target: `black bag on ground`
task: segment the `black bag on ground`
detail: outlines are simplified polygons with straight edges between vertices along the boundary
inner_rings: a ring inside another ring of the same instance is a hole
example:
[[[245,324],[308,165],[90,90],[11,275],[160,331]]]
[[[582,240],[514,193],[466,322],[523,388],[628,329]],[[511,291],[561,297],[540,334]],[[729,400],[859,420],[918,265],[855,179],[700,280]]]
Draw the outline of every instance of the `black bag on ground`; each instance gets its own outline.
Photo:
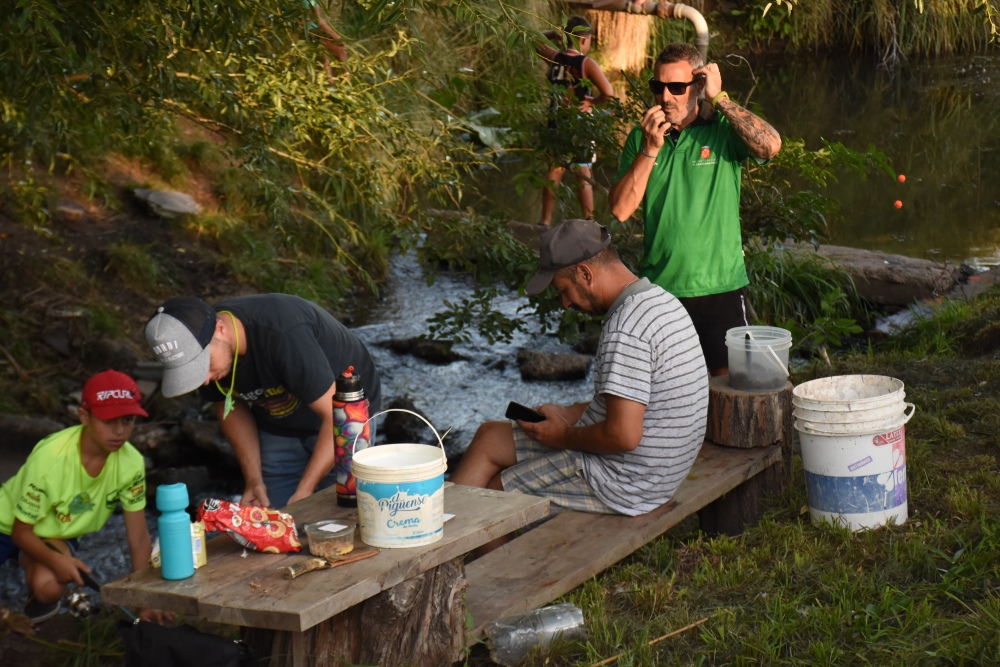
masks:
[[[125,667],[252,667],[258,663],[256,652],[244,642],[202,632],[188,625],[167,627],[139,620],[135,622],[119,621],[117,629],[126,645]]]

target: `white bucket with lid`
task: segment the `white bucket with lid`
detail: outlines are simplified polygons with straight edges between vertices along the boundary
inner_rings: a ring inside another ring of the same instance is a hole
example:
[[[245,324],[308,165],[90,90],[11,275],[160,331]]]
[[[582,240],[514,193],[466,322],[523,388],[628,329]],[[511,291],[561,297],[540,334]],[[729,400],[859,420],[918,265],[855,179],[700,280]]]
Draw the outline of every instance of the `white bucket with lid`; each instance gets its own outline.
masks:
[[[822,378],[794,387],[793,394],[795,428],[798,434],[806,481],[808,505],[813,524],[828,522],[844,524],[852,530],[878,527],[890,522],[905,523],[908,513],[906,476],[905,425],[915,412],[915,405],[903,401],[903,383],[891,377],[858,375]],[[813,420],[805,416],[821,418]]]
[[[370,419],[392,411],[406,412],[420,418],[431,428],[438,440],[438,446],[406,443],[374,446],[353,453],[352,471],[357,483],[358,520],[361,540],[367,544],[381,548],[398,548],[420,546],[438,541],[443,535],[443,484],[447,461],[441,437],[430,423],[420,415],[408,410],[391,409],[374,414]]]
[[[789,351],[792,345],[791,333],[784,329],[766,326],[744,326],[730,329],[726,332],[726,344],[728,352],[729,385],[736,390],[759,392],[782,390],[787,384]]]

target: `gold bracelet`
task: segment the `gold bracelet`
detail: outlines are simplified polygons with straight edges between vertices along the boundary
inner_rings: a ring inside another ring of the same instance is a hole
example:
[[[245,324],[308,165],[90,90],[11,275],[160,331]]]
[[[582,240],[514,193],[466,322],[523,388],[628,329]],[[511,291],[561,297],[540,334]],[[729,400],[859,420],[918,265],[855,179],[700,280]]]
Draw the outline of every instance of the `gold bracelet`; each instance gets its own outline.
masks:
[[[715,108],[719,100],[724,97],[727,99],[730,99],[728,93],[724,91],[722,91],[713,97],[711,101],[711,105]]]

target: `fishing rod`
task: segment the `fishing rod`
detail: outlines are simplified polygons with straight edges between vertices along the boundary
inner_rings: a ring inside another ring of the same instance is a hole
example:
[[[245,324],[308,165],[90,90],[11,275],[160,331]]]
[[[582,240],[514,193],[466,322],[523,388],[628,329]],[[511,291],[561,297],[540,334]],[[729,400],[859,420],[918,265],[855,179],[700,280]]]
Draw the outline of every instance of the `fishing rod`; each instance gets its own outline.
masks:
[[[629,84],[633,92],[640,100],[644,105],[646,102],[643,92],[631,77],[626,73],[624,69],[621,69],[620,71]],[[652,103],[646,107],[655,106],[655,98]]]

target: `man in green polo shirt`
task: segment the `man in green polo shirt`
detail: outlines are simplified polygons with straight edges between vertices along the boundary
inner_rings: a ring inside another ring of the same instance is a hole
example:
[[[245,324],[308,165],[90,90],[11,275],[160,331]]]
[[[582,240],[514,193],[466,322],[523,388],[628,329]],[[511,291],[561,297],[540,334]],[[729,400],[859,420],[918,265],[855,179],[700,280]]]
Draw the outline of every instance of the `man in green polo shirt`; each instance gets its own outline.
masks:
[[[669,45],[657,58],[650,86],[657,104],[646,111],[639,126],[633,129],[624,145],[615,182],[608,196],[612,214],[622,222],[642,206],[645,223],[645,252],[639,273],[678,297],[693,318],[711,375],[729,374],[725,332],[730,328],[748,324],[745,286],[749,283],[743,257],[739,212],[741,165],[748,157],[763,162],[777,154],[781,146],[780,136],[767,122],[731,101],[723,89],[718,65],[704,65],[698,50],[693,45],[677,43]],[[714,108],[714,112],[699,114],[702,95]]]

